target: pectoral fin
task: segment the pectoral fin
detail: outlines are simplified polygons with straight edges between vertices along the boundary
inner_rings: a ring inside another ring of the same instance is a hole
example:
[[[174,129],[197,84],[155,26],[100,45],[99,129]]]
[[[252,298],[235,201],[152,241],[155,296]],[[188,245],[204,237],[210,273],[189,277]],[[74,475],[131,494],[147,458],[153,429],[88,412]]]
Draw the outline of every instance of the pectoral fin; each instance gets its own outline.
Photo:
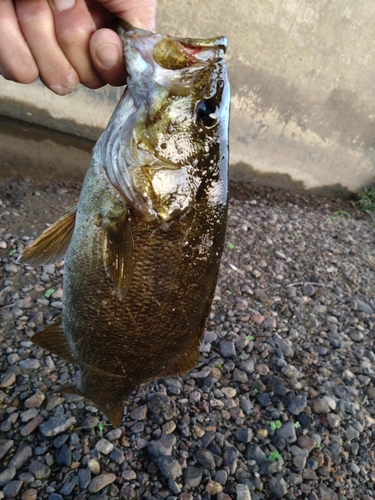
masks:
[[[32,341],[37,344],[41,347],[55,354],[73,364],[77,364],[77,361],[71,352],[70,348],[63,331],[60,318],[60,322],[54,325],[49,326],[42,331],[37,333],[32,337]]]
[[[114,284],[115,289],[120,299],[123,299],[127,293],[132,279],[134,266],[133,257],[133,240],[130,221],[126,210],[123,215],[110,223],[104,227],[104,234],[103,255],[104,265],[107,272]]]
[[[71,240],[75,224],[76,214],[76,206],[65,214],[46,230],[30,245],[26,247],[18,259],[18,262],[23,263],[27,263],[33,265],[38,265],[47,264],[61,260],[64,256]]]

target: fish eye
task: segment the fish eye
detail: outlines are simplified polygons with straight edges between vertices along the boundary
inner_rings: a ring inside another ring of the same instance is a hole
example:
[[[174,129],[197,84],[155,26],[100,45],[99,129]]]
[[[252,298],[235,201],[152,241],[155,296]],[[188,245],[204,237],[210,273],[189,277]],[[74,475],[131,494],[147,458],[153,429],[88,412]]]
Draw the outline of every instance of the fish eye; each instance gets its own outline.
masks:
[[[216,110],[217,108],[215,104],[212,99],[208,99],[200,102],[197,106],[196,110],[197,118],[202,125],[207,128],[211,128],[213,126],[217,123]]]

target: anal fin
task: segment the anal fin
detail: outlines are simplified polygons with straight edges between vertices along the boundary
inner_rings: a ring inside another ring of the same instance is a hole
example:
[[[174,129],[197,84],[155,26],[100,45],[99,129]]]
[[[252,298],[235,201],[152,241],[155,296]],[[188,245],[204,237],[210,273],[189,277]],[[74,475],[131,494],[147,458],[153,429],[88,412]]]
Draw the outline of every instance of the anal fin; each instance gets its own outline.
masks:
[[[76,207],[71,209],[41,234],[32,244],[25,248],[18,259],[18,262],[23,263],[27,263],[31,265],[41,265],[56,262],[62,259],[66,252],[72,237],[74,229],[76,216]]]
[[[73,364],[77,364],[77,361],[73,355],[70,348],[63,331],[61,323],[61,319],[57,324],[46,327],[43,331],[39,332],[33,336],[31,340],[38,345],[43,348],[63,358],[67,361]]]
[[[124,413],[124,406],[123,402],[112,404],[108,403],[104,405],[97,403],[90,398],[85,395],[78,387],[74,386],[65,386],[53,392],[65,394],[72,394],[76,395],[81,396],[92,401],[99,409],[110,421],[113,427],[118,427],[122,420]]]
[[[122,216],[116,219],[111,221],[104,226],[103,258],[105,269],[112,280],[116,291],[120,299],[124,298],[129,289],[133,274],[134,263],[133,258],[133,240],[129,216],[126,209]]]

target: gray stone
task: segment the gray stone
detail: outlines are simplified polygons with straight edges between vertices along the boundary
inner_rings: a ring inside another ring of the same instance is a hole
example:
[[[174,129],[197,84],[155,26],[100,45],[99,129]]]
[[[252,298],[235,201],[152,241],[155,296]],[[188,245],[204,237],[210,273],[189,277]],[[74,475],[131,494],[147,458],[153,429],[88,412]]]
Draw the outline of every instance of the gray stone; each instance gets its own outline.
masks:
[[[17,498],[23,484],[24,483],[20,480],[14,480],[16,481],[11,481],[7,483],[7,484],[3,489],[2,493],[3,492],[5,499],[13,498]]]
[[[130,417],[134,420],[141,421],[145,420],[147,415],[147,405],[143,405],[136,408],[130,413]]]
[[[235,343],[232,341],[224,341],[224,340],[220,342],[220,354],[224,357],[232,357],[236,356]]]
[[[116,475],[112,473],[103,473],[93,478],[89,486],[89,490],[91,493],[95,493],[100,491],[101,490],[105,487],[114,482],[116,478]]]
[[[248,428],[237,428],[236,432],[236,436],[237,440],[243,443],[249,443],[253,438],[253,433],[252,429]]]
[[[4,470],[0,473],[0,488],[5,486],[8,483],[14,478],[16,474],[16,470],[15,467],[11,466],[10,466]]]
[[[357,302],[358,308],[360,311],[370,315],[374,312],[371,306],[365,302],[359,299],[357,299]]]
[[[216,472],[214,480],[222,485],[225,485],[227,481],[228,475],[227,471],[225,469],[221,469],[217,471]]]
[[[248,460],[253,460],[259,465],[268,461],[267,456],[263,450],[259,445],[255,444],[250,444],[246,449],[245,454],[245,458]]]
[[[309,452],[308,450],[304,448],[300,448],[299,446],[293,445],[290,448],[291,453],[296,457],[303,457],[307,458],[309,456]]]
[[[157,464],[163,476],[170,479],[175,479],[180,476],[181,476],[182,472],[181,466],[178,461],[174,457],[170,456],[162,456],[157,459]]]
[[[40,364],[39,360],[31,358],[27,358],[29,359],[24,359],[19,362],[19,365],[21,369],[26,370],[38,370],[36,369],[40,368]]]
[[[317,491],[319,500],[338,500],[338,495],[333,490],[329,488],[323,483],[322,483],[318,486]]]
[[[249,489],[247,485],[245,484],[237,484],[236,487],[236,494],[237,500],[251,500],[251,497]]]
[[[148,446],[149,453],[155,457],[164,456],[170,456],[172,453],[172,449],[176,442],[176,437],[173,435],[167,435],[156,441],[151,441]]]
[[[186,488],[193,488],[199,486],[202,480],[203,469],[200,467],[198,467],[189,466],[185,469],[184,474],[184,483]]]
[[[307,399],[304,395],[295,399],[294,399],[289,402],[288,409],[293,415],[298,415],[306,408],[307,404]]]
[[[55,456],[55,461],[57,465],[63,466],[70,467],[70,466],[72,462],[72,453],[69,447],[65,444],[58,451]]]
[[[49,477],[51,473],[50,469],[47,465],[42,462],[38,460],[32,461],[28,469],[30,473],[32,473],[36,479],[45,479]]]
[[[55,436],[62,433],[68,429],[76,423],[76,417],[58,413],[60,414],[54,416],[49,420],[40,424],[39,429],[44,436],[48,437]]]
[[[112,451],[110,455],[110,459],[117,464],[121,464],[125,461],[125,457],[123,451],[118,448],[115,447]]]
[[[120,439],[120,438],[122,435],[122,430],[118,428],[114,428],[116,429],[113,429],[106,434],[106,438],[110,441],[114,441]]]
[[[215,461],[213,456],[211,452],[207,449],[202,448],[204,449],[198,449],[196,452],[196,456],[198,463],[208,470],[214,470],[216,467]]]
[[[229,471],[230,474],[234,474],[237,468],[238,452],[237,448],[233,446],[227,446],[224,451],[223,458],[223,462],[224,466],[228,467]]]
[[[293,422],[285,422],[287,423],[283,424],[281,428],[277,430],[277,436],[278,436],[283,439],[288,443],[292,443],[296,441],[297,439],[296,431],[295,426]]]
[[[271,477],[268,482],[268,485],[271,491],[275,496],[277,498],[283,498],[286,494],[288,491],[287,485],[286,481],[282,478],[276,477]]]
[[[17,450],[16,454],[14,455],[9,464],[9,467],[15,467],[17,470],[23,466],[28,460],[32,455],[32,448],[28,445],[21,445]]]
[[[0,439],[0,460],[3,458],[12,447],[14,445],[14,441],[12,440],[6,440]]]
[[[72,481],[65,483],[61,489],[60,492],[63,496],[67,496],[70,495],[74,488],[76,484]]]
[[[114,446],[113,444],[106,439],[105,438],[101,438],[96,444],[95,448],[100,452],[106,455],[108,455],[113,450]]]
[[[88,485],[90,484],[91,478],[91,473],[89,469],[86,469],[80,468],[77,473],[79,480],[79,485],[81,489],[87,489]]]

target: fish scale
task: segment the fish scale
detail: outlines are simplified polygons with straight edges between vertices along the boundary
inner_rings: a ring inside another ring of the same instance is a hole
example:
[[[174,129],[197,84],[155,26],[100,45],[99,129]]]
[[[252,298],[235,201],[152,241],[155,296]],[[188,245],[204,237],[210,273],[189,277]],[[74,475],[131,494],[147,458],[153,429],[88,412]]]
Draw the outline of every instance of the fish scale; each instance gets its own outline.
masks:
[[[120,29],[129,77],[128,86],[113,115],[106,130],[96,144],[76,210],[70,210],[24,251],[19,260],[35,265],[52,261],[65,254],[64,291],[62,321],[36,334],[32,341],[80,366],[80,380],[77,386],[62,387],[62,392],[81,394],[95,403],[116,426],[122,421],[124,398],[138,386],[157,378],[187,373],[198,363],[199,347],[214,291],[224,242],[227,213],[227,187],[229,91],[223,55],[225,39],[178,39],[136,29],[125,24]],[[163,113],[155,114],[155,109],[162,109]],[[145,71],[147,79],[138,72]]]

